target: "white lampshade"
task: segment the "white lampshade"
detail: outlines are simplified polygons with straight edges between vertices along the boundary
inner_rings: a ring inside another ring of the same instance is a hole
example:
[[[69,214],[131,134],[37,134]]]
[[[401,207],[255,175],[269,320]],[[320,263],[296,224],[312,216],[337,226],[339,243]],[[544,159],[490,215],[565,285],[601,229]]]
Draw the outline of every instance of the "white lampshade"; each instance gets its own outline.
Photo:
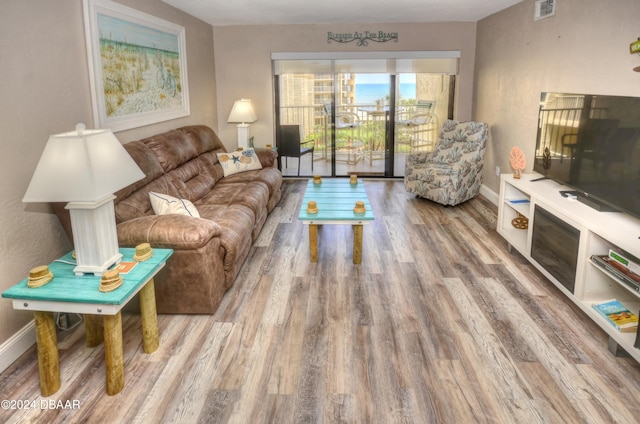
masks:
[[[144,178],[144,174],[111,131],[107,129],[86,130],[83,124],[78,124],[75,131],[50,136],[22,202],[57,202],[61,201],[90,202],[99,200],[134,182]]]
[[[241,99],[236,101],[235,101],[227,122],[230,123],[254,123],[257,119],[251,100],[247,99]]]
[[[119,251],[115,218],[114,201],[114,192],[145,177],[145,175],[110,130],[86,130],[84,124],[78,124],[76,131],[50,136],[22,202],[57,202],[66,201],[70,215],[77,263],[74,272],[78,275],[89,273],[99,275],[121,260],[122,255]]]

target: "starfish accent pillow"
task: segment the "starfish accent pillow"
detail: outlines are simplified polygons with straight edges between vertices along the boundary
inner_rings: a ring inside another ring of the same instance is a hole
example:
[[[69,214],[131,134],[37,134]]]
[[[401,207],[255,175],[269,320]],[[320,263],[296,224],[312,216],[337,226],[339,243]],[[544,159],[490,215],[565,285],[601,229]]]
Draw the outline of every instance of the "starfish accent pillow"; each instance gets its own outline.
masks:
[[[229,153],[217,153],[218,160],[222,166],[225,177],[241,172],[243,172],[251,170],[262,169],[262,166],[253,147]]]

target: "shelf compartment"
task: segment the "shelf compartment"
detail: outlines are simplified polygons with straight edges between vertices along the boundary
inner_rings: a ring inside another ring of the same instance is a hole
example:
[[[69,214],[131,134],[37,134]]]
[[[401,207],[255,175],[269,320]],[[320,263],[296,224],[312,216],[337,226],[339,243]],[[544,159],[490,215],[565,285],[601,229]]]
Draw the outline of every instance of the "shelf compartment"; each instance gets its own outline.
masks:
[[[526,245],[527,247],[528,229],[522,229],[514,227],[512,224],[513,219],[518,218],[518,211],[510,208],[505,208],[509,210],[503,211],[502,220],[500,223],[500,234],[514,247],[519,251],[525,255]]]

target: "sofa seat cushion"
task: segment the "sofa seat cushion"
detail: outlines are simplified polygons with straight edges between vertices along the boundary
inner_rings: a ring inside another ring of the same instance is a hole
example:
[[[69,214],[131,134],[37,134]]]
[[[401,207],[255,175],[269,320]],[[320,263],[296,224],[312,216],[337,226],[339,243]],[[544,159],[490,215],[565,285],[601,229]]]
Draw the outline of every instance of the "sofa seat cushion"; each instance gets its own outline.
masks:
[[[195,203],[199,211],[201,211],[201,206],[206,205],[230,205],[235,204],[247,207],[253,212],[253,220],[251,226],[252,228],[255,221],[255,217],[260,216],[266,208],[269,198],[269,193],[266,184],[259,182],[250,182],[248,183],[227,183],[223,184],[219,183],[206,195]]]
[[[243,183],[258,181],[267,185],[269,192],[269,197],[272,197],[276,193],[280,191],[282,182],[282,173],[276,168],[270,167],[258,170],[250,171],[232,175],[218,181],[218,184],[239,183]]]

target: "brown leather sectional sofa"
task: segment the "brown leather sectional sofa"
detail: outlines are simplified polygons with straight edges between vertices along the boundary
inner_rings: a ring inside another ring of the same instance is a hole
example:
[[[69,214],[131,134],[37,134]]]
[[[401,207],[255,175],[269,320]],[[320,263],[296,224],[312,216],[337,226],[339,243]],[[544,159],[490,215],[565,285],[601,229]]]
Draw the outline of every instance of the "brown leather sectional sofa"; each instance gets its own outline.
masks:
[[[213,130],[205,126],[188,126],[125,144],[126,149],[145,174],[145,178],[117,192],[115,202],[116,220],[119,244],[123,247],[133,247],[146,241],[153,247],[174,249],[174,253],[163,270],[157,275],[155,281],[158,313],[197,314],[214,314],[224,294],[232,285],[267,217],[281,198],[282,175],[277,167],[277,153],[270,149],[256,148],[256,154],[262,165],[262,169],[241,172],[225,177],[216,153],[225,152],[225,147]],[[197,208],[201,218],[176,214],[155,215],[148,196],[151,191],[191,201]],[[71,226],[64,205],[53,205],[71,239]]]

